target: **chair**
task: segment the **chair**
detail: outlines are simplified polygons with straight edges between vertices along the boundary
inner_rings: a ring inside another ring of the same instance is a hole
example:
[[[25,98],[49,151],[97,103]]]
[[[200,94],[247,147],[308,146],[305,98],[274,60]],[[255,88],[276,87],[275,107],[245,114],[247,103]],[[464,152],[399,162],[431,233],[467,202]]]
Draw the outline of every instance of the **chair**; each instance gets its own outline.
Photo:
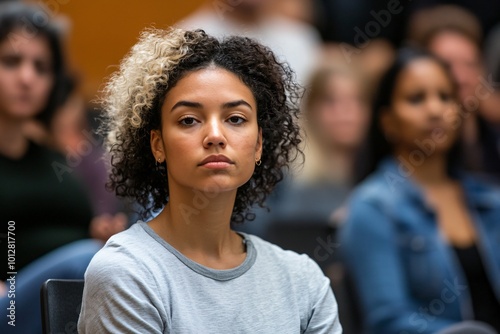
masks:
[[[77,324],[81,307],[84,284],[84,280],[53,279],[49,279],[41,286],[41,300],[42,322],[43,334],[59,333],[77,333]]]
[[[283,248],[306,254],[316,261],[325,274],[331,280],[331,286],[337,300],[339,311],[339,317],[345,334],[358,334],[363,332],[363,327],[362,318],[356,294],[350,278],[346,269],[341,260],[339,246],[336,240],[336,228],[325,221],[306,221],[274,220],[269,225],[266,231],[265,239]]]

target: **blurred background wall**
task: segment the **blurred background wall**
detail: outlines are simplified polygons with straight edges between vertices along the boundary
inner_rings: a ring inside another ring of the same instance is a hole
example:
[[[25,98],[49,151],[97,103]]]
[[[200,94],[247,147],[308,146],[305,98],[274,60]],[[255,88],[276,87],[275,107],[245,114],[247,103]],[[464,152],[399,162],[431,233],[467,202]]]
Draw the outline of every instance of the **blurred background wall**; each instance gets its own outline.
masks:
[[[136,41],[140,32],[146,27],[155,26],[159,28],[164,28],[176,22],[200,6],[203,0],[174,1],[159,1],[155,0],[127,1],[114,0],[94,1],[70,0],[46,0],[32,2],[45,4],[56,14],[62,14],[68,17],[69,30],[67,47],[72,68],[76,69],[81,76],[82,89],[87,99],[94,99],[105,78],[111,74],[125,54]]]

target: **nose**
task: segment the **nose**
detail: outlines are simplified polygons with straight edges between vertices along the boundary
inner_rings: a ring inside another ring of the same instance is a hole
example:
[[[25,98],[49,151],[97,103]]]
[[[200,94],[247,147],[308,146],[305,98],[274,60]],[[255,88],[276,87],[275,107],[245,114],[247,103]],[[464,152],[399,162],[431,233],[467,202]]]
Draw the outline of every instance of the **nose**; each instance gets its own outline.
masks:
[[[223,125],[221,121],[215,118],[209,120],[206,124],[206,131],[205,136],[203,142],[203,146],[206,148],[210,148],[215,146],[225,148],[227,144],[227,140],[224,133],[224,129]]]
[[[429,99],[427,108],[429,117],[434,118],[440,118],[442,117],[445,110],[445,106],[444,104],[441,100],[439,96],[436,96],[430,99]]]
[[[22,84],[26,86],[29,86],[33,84],[37,75],[36,70],[34,67],[34,65],[29,63],[30,62],[25,62],[20,66],[19,71],[19,78]]]

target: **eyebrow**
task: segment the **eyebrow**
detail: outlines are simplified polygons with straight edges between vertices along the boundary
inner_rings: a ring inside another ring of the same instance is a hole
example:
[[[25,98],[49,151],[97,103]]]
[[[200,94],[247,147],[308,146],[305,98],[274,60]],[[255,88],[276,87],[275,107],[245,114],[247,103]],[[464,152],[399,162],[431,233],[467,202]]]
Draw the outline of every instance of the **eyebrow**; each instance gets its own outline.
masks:
[[[223,109],[229,109],[237,107],[241,105],[242,105],[246,106],[252,110],[254,110],[253,109],[249,103],[244,100],[239,100],[235,101],[227,102],[222,105]]]
[[[198,109],[202,109],[204,105],[200,104],[202,103],[189,101],[181,100],[174,104],[175,105],[171,108],[171,112],[175,109],[179,107],[186,107]],[[224,103],[220,106],[224,109],[229,109],[237,107],[242,105],[246,106],[252,110],[254,110],[253,109],[249,103],[244,100],[235,100],[237,101],[232,101]]]
[[[203,107],[201,103],[188,101],[180,100],[182,101],[178,101],[171,109],[171,112],[175,109],[182,106],[192,108],[200,109]]]

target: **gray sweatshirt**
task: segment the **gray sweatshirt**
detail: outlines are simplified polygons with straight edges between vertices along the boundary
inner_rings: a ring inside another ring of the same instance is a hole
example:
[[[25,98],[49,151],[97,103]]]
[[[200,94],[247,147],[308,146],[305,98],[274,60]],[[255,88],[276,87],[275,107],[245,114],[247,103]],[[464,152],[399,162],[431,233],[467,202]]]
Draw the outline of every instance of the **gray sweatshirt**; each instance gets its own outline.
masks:
[[[255,236],[242,234],[247,253],[244,262],[236,268],[225,270],[217,270],[205,267],[184,256],[159,236],[145,222],[139,222],[127,230],[112,237],[91,261],[86,273],[82,306],[78,327],[79,334],[114,333],[187,333],[192,334],[259,333],[282,334],[305,333],[341,333],[336,301],[330,287],[329,279],[324,276],[318,265],[307,256],[284,250]]]

